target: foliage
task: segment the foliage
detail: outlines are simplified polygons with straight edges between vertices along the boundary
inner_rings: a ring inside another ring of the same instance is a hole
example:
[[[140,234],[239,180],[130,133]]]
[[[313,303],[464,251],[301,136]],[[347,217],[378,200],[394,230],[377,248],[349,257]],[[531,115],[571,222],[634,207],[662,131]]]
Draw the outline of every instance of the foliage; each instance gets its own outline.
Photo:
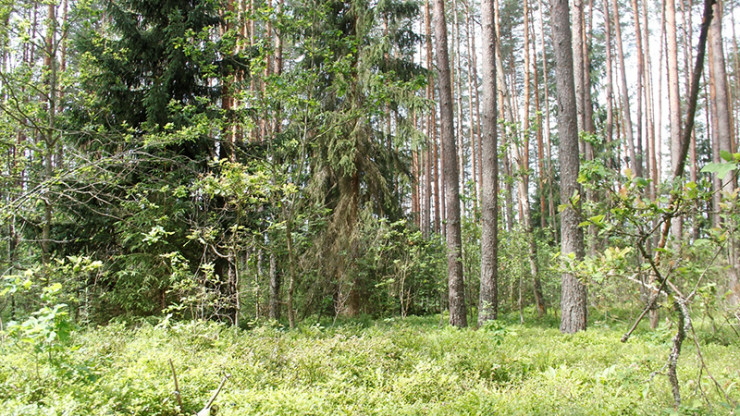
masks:
[[[740,167],[740,153],[731,153],[725,150],[720,151],[720,157],[724,160],[721,162],[711,162],[706,164],[700,171],[710,173],[716,173],[720,179],[724,179],[728,174],[739,169]]]
[[[130,329],[120,323],[72,334],[65,371],[55,371],[45,362],[38,368],[44,383],[35,383],[33,356],[6,338],[1,346],[4,359],[0,365],[0,414],[47,413],[161,415],[177,414],[169,360],[173,361],[177,374],[186,415],[198,411],[217,386],[224,372],[232,375],[216,402],[222,415],[434,414],[441,415],[480,414],[663,414],[672,413],[669,383],[651,376],[662,367],[664,342],[641,330],[631,344],[613,342],[624,327],[616,319],[599,323],[586,333],[563,335],[554,328],[498,322],[478,331],[439,327],[435,318],[388,319],[361,325],[351,321],[339,326],[303,323],[296,331],[284,331],[280,327],[262,326],[247,332],[215,323],[162,321],[157,325],[144,324]],[[710,342],[705,351],[714,376],[737,398],[740,375],[730,364],[738,353],[737,344],[726,346]],[[721,406],[722,401],[713,390],[706,391],[717,405],[710,408],[703,404],[693,382],[706,378],[688,359],[679,369],[688,381],[683,392],[690,398],[682,413],[731,414],[732,409]]]

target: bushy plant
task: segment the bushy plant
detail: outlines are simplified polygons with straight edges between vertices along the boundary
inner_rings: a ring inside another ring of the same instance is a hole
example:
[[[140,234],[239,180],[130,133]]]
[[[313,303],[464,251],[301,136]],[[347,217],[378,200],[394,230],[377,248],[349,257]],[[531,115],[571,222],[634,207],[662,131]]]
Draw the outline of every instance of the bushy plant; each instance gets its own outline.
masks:
[[[663,367],[665,343],[642,331],[627,345],[615,341],[625,325],[613,320],[576,335],[563,335],[555,328],[519,324],[516,313],[508,320],[492,323],[478,331],[441,326],[435,317],[385,320],[359,325],[351,322],[323,325],[303,323],[294,332],[268,325],[245,331],[214,322],[180,322],[168,320],[133,328],[120,324],[74,333],[66,345],[65,371],[54,370],[52,362],[38,361],[42,383],[32,382],[34,356],[4,340],[0,347],[4,359],[0,364],[0,414],[94,414],[175,415],[179,412],[169,360],[176,371],[185,415],[200,411],[227,372],[230,376],[215,403],[222,415],[300,415],[371,414],[378,415],[553,414],[582,415],[671,413],[672,403],[669,383],[653,375]],[[687,404],[679,410],[684,413],[729,414],[736,410],[715,390],[704,391],[715,405],[711,408],[702,402],[696,381],[707,376],[688,359],[678,367],[688,383],[681,388]],[[733,366],[738,347],[710,342],[705,348],[705,357],[714,377],[725,386],[730,397],[737,397],[740,375]]]

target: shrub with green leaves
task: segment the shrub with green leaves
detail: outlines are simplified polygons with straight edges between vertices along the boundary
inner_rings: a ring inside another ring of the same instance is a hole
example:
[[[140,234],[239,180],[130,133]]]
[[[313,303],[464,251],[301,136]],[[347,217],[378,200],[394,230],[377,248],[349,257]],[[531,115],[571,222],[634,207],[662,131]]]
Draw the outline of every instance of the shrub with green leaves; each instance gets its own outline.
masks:
[[[211,322],[177,322],[168,320],[131,327],[120,323],[76,333],[63,345],[65,359],[58,365],[38,357],[12,333],[4,333],[0,347],[0,414],[105,414],[160,415],[193,414],[201,410],[226,373],[231,375],[215,402],[219,415],[469,415],[492,414],[533,415],[639,415],[674,414],[669,383],[661,373],[666,357],[666,338],[640,329],[629,343],[618,342],[624,327],[620,320],[596,322],[588,332],[564,336],[555,328],[539,325],[519,325],[505,319],[476,330],[439,326],[438,318],[408,318],[372,322],[366,325],[355,324],[305,323],[291,332],[273,324],[246,331]],[[712,374],[736,403],[729,402],[710,386],[706,371],[702,374],[689,353],[679,368],[685,405],[677,411],[681,414],[731,414],[738,412],[737,401],[740,397],[740,372],[736,365],[740,352],[738,345],[709,342],[703,350]],[[179,410],[169,360],[177,373],[183,409]]]

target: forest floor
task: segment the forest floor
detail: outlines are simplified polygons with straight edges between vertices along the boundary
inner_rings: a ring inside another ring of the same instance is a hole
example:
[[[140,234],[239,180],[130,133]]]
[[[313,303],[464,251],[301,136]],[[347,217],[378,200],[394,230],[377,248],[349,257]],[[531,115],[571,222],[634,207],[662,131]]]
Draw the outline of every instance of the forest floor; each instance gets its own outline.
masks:
[[[674,331],[666,325],[653,332],[641,326],[626,344],[618,341],[629,325],[629,317],[594,320],[586,333],[561,335],[553,318],[520,325],[516,314],[483,328],[459,330],[440,324],[440,317],[353,321],[336,324],[305,322],[293,332],[269,323],[245,331],[209,322],[178,322],[163,320],[157,323],[117,324],[76,332],[63,344],[34,346],[7,335],[0,344],[0,415],[179,415],[172,370],[174,366],[182,399],[182,414],[194,414],[204,407],[225,376],[229,377],[214,402],[218,415],[540,415],[674,414],[673,399],[664,369]],[[714,385],[700,366],[692,339],[686,339],[678,368],[683,402],[679,414],[740,414]],[[696,329],[708,371],[734,402],[740,401],[740,341],[727,326],[725,334],[699,322]]]

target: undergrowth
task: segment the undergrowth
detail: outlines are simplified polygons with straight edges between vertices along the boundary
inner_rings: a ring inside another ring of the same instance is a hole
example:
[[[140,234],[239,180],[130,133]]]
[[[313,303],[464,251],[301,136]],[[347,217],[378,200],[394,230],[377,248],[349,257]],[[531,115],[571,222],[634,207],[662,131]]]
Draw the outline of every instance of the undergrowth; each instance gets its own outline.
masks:
[[[665,363],[672,330],[638,331],[626,345],[618,341],[626,326],[614,320],[596,321],[586,332],[565,336],[546,321],[519,326],[513,316],[477,329],[458,330],[441,324],[439,317],[347,322],[336,324],[308,322],[291,332],[274,323],[243,330],[208,322],[173,322],[145,323],[132,326],[121,323],[73,333],[62,348],[39,350],[12,336],[4,336],[0,345],[0,415],[179,415],[170,362],[176,370],[182,397],[182,414],[194,414],[202,408],[225,374],[230,376],[216,402],[219,415],[636,415],[675,414],[669,383],[661,371]],[[692,346],[687,344],[678,367],[685,401],[678,414],[738,414],[709,383],[705,372],[700,379],[697,359]],[[711,336],[703,336],[703,352],[711,373],[736,402],[740,396],[740,345],[730,342],[714,342]],[[702,399],[702,388],[710,402]]]

